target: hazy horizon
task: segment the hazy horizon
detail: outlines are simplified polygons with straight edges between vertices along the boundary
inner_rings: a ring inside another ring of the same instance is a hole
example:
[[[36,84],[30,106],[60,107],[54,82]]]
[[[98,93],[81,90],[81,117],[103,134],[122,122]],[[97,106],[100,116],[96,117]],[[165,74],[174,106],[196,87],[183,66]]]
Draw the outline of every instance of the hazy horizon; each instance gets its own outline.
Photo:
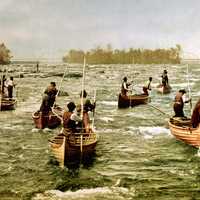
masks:
[[[200,24],[199,20],[200,14],[200,2],[197,0],[172,0],[167,1],[157,0],[100,0],[60,0],[59,2],[55,0],[22,0],[18,1],[10,0],[2,0],[0,3],[0,24],[1,28],[0,35],[0,43],[4,42],[7,47],[11,50],[14,59],[23,58],[33,58],[37,59],[44,58],[61,58],[70,49],[77,49],[88,50],[100,45],[104,47],[109,43],[113,48],[126,49],[131,47],[136,48],[148,48],[150,49],[175,47],[176,44],[180,44],[184,50],[185,57],[200,57],[200,42],[199,38],[200,32]]]

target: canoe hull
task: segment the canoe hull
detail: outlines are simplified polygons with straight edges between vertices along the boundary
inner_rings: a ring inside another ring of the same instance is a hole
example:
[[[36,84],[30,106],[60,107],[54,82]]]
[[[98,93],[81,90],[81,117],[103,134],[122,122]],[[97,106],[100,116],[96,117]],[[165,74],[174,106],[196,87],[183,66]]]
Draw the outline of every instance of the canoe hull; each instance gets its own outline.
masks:
[[[119,93],[118,100],[118,108],[125,108],[132,107],[142,104],[147,104],[149,100],[149,96],[147,95],[142,95],[144,94],[138,95],[136,95],[124,96],[120,94]]]
[[[195,147],[200,147],[200,127],[196,128],[195,129],[188,126],[179,126],[172,124],[169,120],[168,124],[169,122],[169,127],[172,135],[174,135],[177,139],[182,141],[185,142],[185,143]]]
[[[170,86],[164,87],[162,85],[158,85],[157,88],[157,92],[163,94],[169,94],[171,91],[171,87]]]
[[[50,128],[52,129],[57,127],[61,124],[61,120],[58,116],[51,112],[47,115],[43,115],[39,112],[34,112],[32,115],[33,121],[34,119],[35,127],[39,129],[44,129],[45,127]]]
[[[90,134],[83,135],[82,138],[82,145],[80,145],[81,143],[81,137],[80,133],[78,136],[75,134],[64,135],[60,135],[56,136],[51,140],[49,142],[52,152],[62,168],[66,165],[75,164],[79,164],[80,162],[87,163],[87,161],[91,160],[91,159],[95,153],[96,146],[97,142],[97,135],[94,133],[88,133]]]
[[[2,99],[1,104],[1,111],[12,110],[14,110],[17,102],[15,99],[10,100],[8,99]]]

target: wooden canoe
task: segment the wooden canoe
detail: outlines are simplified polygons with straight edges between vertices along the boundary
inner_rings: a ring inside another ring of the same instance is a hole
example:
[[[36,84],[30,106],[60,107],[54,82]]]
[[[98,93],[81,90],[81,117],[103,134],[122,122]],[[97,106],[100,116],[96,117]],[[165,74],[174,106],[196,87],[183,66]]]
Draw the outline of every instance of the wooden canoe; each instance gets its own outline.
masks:
[[[66,165],[70,164],[71,163],[79,163],[82,161],[87,162],[87,160],[91,159],[92,155],[95,153],[95,149],[97,142],[97,134],[93,132],[89,133],[77,133],[61,134],[56,136],[51,140],[49,140],[50,147],[52,151],[52,152],[62,168]]]
[[[200,127],[196,128],[192,128],[191,125],[186,125],[183,123],[184,124],[175,125],[175,123],[171,120],[168,122],[171,133],[173,135],[179,140],[180,140],[186,143],[195,147],[200,147]]]
[[[118,108],[125,108],[132,107],[142,104],[147,104],[149,100],[149,96],[144,94],[140,94],[125,96],[120,93],[118,97]]]
[[[171,86],[165,86],[165,87],[161,84],[162,85],[158,85],[156,89],[158,93],[165,94],[169,94],[171,91]]]
[[[35,127],[39,129],[49,128],[53,129],[51,128],[55,128],[57,127],[61,124],[62,112],[60,109],[56,108],[52,110],[54,111],[52,113],[52,111],[47,114],[49,115],[41,115],[43,114],[39,111],[34,112],[32,115],[33,121],[34,119]]]
[[[14,110],[15,108],[16,103],[17,103],[16,99],[3,98],[1,101],[1,105],[0,109],[1,111],[10,110]]]

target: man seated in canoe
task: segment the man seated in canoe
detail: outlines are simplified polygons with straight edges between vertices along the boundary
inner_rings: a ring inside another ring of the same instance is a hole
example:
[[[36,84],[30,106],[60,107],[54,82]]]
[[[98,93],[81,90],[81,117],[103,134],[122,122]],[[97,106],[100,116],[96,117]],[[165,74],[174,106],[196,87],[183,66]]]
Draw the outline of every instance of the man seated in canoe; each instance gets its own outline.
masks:
[[[192,116],[191,119],[192,126],[193,128],[197,128],[199,126],[200,120],[200,99],[199,99],[196,104],[193,110]]]
[[[124,77],[123,80],[121,87],[121,95],[123,96],[127,96],[128,91],[132,91],[132,90],[128,88],[132,83],[128,83],[128,81],[127,77]]]
[[[148,90],[151,90],[151,87],[152,77],[149,77],[149,80],[147,81],[143,87],[143,91],[144,93],[142,94],[146,95],[149,95]]]
[[[90,131],[90,121],[88,112],[91,111],[93,111],[95,108],[95,104],[96,104],[94,101],[93,105],[90,100],[87,97],[87,93],[84,89],[83,93],[83,95],[81,90],[80,97],[80,102],[83,97],[83,126],[85,130],[86,133],[89,133]],[[81,110],[81,101],[77,106],[77,110],[80,114]]]
[[[174,117],[181,117],[186,118],[183,111],[184,105],[184,103],[187,103],[191,101],[191,99],[186,100],[185,96],[186,92],[186,90],[184,89],[180,89],[182,90],[179,90],[176,94],[174,101],[174,104],[173,108],[175,113]]]
[[[75,110],[76,106],[74,102],[69,102],[67,105],[68,111],[65,111],[63,115],[63,122],[64,132],[62,133],[67,134],[72,133],[76,133],[80,132],[81,123],[82,121],[81,119],[77,114]]]

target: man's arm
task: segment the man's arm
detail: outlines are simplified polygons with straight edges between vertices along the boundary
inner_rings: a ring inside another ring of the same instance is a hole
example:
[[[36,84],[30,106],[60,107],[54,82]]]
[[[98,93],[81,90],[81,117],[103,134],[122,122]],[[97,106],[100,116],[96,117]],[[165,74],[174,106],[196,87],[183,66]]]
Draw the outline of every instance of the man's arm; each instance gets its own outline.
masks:
[[[71,120],[80,122],[81,121],[83,120],[75,113],[73,113],[70,118]]]

